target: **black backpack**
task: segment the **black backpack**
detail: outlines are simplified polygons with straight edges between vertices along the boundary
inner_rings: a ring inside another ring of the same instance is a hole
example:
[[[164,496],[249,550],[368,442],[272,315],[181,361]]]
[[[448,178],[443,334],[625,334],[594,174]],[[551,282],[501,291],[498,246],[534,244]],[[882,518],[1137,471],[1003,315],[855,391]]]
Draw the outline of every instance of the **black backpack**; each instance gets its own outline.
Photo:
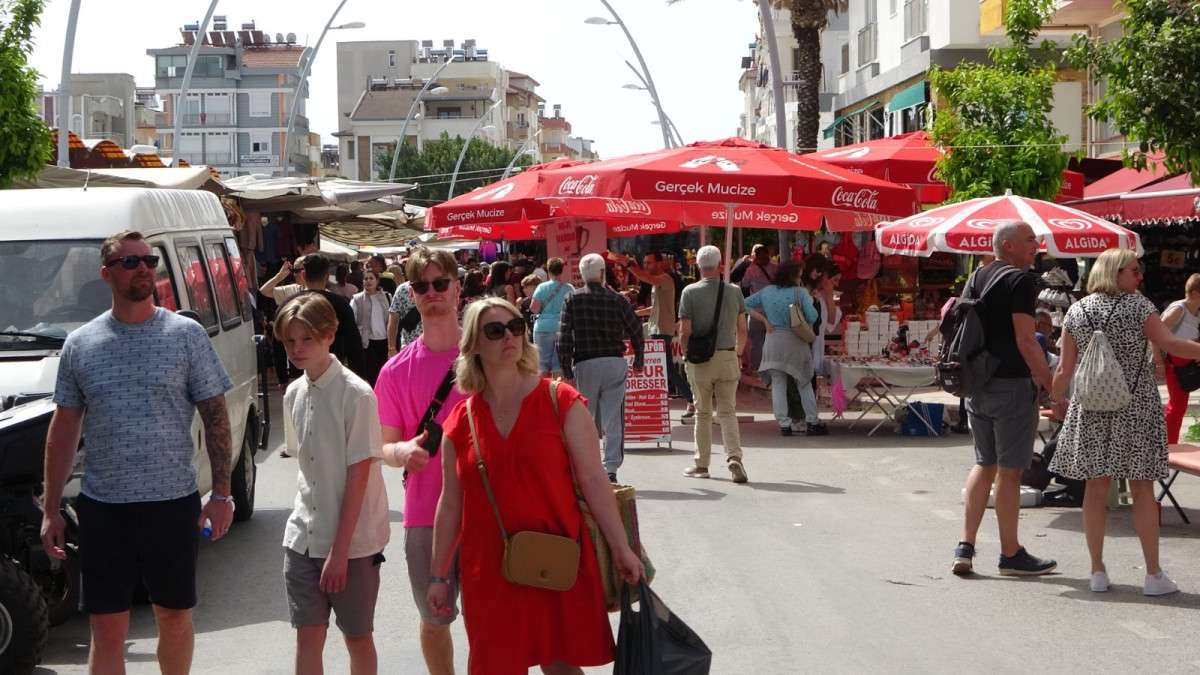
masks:
[[[997,272],[981,293],[975,294],[976,271],[967,282],[962,296],[957,299],[942,320],[939,330],[942,336],[942,343],[935,369],[938,383],[944,391],[961,398],[969,398],[977,395],[991,378],[999,364],[996,358],[986,350],[986,331],[982,315],[984,311],[983,300],[1000,281],[1015,274],[1024,274],[1021,270],[1008,265],[1004,270]]]

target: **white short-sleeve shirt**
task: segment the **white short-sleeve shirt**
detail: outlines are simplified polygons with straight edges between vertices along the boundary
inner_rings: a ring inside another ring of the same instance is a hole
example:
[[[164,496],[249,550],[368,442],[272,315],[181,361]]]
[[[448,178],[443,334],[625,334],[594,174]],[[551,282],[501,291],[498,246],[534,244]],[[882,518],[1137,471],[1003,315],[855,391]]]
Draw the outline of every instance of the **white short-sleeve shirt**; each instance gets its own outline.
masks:
[[[382,438],[375,396],[370,386],[331,356],[330,366],[315,382],[306,376],[293,381],[284,396],[285,445],[299,462],[298,492],[285,529],[283,546],[313,558],[327,558],[336,536],[349,467],[361,461],[374,458],[361,511],[348,552],[350,559],[370,556],[383,551],[390,537],[388,500],[377,458],[381,456]]]

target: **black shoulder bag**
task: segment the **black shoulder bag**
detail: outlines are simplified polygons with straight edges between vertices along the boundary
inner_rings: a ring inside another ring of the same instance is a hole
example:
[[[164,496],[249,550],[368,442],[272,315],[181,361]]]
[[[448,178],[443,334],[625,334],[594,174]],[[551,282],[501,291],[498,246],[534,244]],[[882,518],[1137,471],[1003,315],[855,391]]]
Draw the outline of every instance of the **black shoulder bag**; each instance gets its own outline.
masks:
[[[726,289],[723,281],[717,278],[717,298],[714,310],[712,325],[711,329],[707,335],[699,336],[694,334],[689,337],[686,353],[686,361],[693,364],[700,364],[708,362],[715,355],[721,309]]]
[[[426,439],[422,444],[422,448],[428,452],[431,458],[438,454],[443,435],[443,428],[436,422],[435,418],[443,406],[454,384],[456,373],[455,367],[452,363],[440,384],[415,431],[418,436],[423,430],[428,432]],[[407,481],[408,473],[406,469],[403,478]]]

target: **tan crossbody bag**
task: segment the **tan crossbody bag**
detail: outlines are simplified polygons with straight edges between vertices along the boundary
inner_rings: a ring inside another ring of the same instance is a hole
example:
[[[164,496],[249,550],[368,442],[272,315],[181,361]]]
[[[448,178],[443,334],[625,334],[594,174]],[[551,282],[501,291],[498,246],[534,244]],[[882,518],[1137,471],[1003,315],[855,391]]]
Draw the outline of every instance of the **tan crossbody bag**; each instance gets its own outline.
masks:
[[[472,443],[476,454],[476,465],[495,516],[504,545],[501,571],[504,579],[511,583],[549,590],[566,591],[574,585],[578,575],[581,552],[580,541],[561,536],[529,530],[517,532],[510,535],[505,527],[493,492],[477,438],[472,403],[473,396],[467,403],[468,420]]]

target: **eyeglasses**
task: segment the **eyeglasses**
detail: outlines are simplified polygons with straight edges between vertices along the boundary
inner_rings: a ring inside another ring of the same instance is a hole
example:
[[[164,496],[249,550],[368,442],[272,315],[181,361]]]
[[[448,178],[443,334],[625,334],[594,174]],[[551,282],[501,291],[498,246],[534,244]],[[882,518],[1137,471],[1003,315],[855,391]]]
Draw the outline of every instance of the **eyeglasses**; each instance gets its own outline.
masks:
[[[131,271],[137,269],[139,263],[144,263],[148,269],[155,269],[159,263],[160,257],[156,255],[145,255],[141,256],[129,255],[110,260],[105,263],[105,267],[112,267],[118,264],[124,269]]]
[[[410,282],[411,287],[417,295],[423,295],[427,293],[432,285],[433,290],[440,293],[446,291],[449,287],[452,280],[448,277],[440,277],[431,282],[422,280]]]
[[[520,318],[516,318],[506,323],[502,322],[490,322],[482,326],[484,336],[490,340],[495,341],[503,338],[506,330],[515,337],[520,337],[524,335],[526,330],[526,324],[524,319]]]

